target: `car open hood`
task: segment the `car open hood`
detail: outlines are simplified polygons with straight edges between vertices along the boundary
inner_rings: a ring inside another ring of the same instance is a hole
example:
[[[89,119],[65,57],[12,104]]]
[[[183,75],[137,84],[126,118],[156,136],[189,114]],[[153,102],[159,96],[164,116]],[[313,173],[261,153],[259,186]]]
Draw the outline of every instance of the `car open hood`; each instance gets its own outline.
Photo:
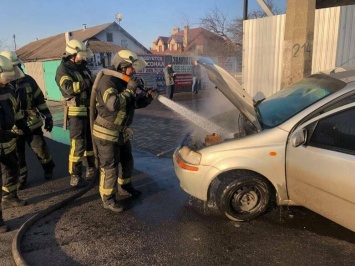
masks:
[[[235,78],[231,76],[228,72],[214,63],[211,59],[202,57],[197,60],[199,64],[205,68],[209,77],[210,81],[214,83],[217,87],[236,107],[255,127],[258,131],[262,130],[260,124],[257,118],[257,115],[254,108],[254,103],[253,99],[242,87]]]

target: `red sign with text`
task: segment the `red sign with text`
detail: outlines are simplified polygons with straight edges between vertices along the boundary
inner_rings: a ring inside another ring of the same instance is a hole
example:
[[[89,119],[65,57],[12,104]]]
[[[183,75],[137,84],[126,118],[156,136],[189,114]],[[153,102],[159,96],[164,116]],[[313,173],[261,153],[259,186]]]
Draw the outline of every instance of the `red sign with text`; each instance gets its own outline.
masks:
[[[175,79],[175,88],[182,87],[191,87],[192,85],[192,75],[190,74],[176,74]]]

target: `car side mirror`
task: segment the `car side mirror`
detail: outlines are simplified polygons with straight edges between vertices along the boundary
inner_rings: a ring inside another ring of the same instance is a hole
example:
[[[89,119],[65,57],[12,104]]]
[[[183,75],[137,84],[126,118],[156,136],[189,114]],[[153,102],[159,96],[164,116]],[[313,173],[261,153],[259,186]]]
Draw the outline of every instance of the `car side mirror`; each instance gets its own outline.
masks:
[[[291,143],[293,147],[297,147],[306,143],[307,137],[307,131],[305,128],[299,131],[294,134],[293,135],[291,139]]]

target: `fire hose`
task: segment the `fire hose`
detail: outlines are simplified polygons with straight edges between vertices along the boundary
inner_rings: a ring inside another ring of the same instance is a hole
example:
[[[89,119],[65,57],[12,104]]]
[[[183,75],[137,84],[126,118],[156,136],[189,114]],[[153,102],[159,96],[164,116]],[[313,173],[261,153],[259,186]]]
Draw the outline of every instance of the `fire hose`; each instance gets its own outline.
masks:
[[[91,181],[88,186],[84,188],[77,193],[66,199],[53,205],[48,208],[41,211],[27,220],[20,228],[15,235],[12,244],[12,253],[14,261],[17,266],[26,266],[28,265],[23,257],[21,253],[21,248],[20,246],[21,240],[25,233],[33,224],[54,211],[59,209],[83,195],[87,192],[94,186],[96,177],[94,177]]]
[[[25,233],[33,224],[54,211],[59,209],[80,197],[89,191],[94,186],[99,173],[99,164],[97,152],[97,148],[95,143],[93,140],[93,148],[95,159],[95,172],[94,176],[91,181],[86,187],[82,189],[77,193],[66,199],[51,206],[39,212],[27,220],[19,229],[16,233],[13,239],[12,244],[12,253],[14,261],[17,266],[26,266],[28,265],[22,255],[21,250],[20,244],[23,237]],[[91,135],[92,137],[93,124],[95,119],[96,92],[98,81],[101,79],[102,75],[111,75],[124,80],[128,81],[129,77],[125,75],[112,70],[106,69],[102,69],[98,74],[94,82],[90,99],[89,118],[90,119]]]

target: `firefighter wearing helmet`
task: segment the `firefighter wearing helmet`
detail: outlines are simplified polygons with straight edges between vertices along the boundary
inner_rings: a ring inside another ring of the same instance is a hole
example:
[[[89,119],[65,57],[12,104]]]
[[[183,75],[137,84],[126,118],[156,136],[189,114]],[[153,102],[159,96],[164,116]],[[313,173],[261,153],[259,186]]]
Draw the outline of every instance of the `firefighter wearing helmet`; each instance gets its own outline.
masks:
[[[142,108],[148,106],[152,101],[154,96],[152,90],[145,90],[143,82],[140,78],[133,76],[136,72],[146,67],[147,63],[133,52],[129,50],[121,50],[112,58],[112,65],[110,69],[119,73],[120,77],[109,75],[98,76],[96,92],[96,105],[97,115],[93,127],[93,139],[97,149],[100,172],[100,183],[99,190],[103,203],[103,207],[114,212],[121,212],[124,208],[118,201],[116,196],[118,187],[128,196],[138,197],[142,192],[132,187],[133,158],[130,137],[133,132],[129,127],[133,120],[134,112],[135,108]],[[122,176],[119,176],[119,162],[121,165],[122,171]]]
[[[43,93],[34,79],[30,75],[24,74],[24,77],[18,79],[11,82],[14,88],[18,106],[23,114],[28,127],[32,130],[32,135],[20,135],[17,139],[17,152],[20,168],[18,188],[20,190],[24,188],[27,180],[27,173],[28,173],[25,155],[25,147],[26,141],[37,157],[44,171],[44,178],[48,180],[53,177],[53,170],[55,166],[48,147],[44,138],[42,128],[44,117],[44,129],[49,132],[51,132],[53,125],[52,115],[46,103]],[[21,63],[16,53],[12,51],[5,51],[0,53],[2,55],[8,58],[14,67],[17,66],[22,72]]]
[[[21,71],[16,67],[16,71],[9,59],[1,55],[0,56],[0,166],[2,174],[1,204],[0,215],[0,232],[5,232],[9,229],[4,222],[2,216],[2,210],[6,208],[24,206],[27,202],[20,199],[17,194],[18,177],[19,167],[16,152],[16,139],[17,135],[14,131],[15,125],[25,133],[30,135],[31,133],[25,122],[21,113],[17,107],[14,89],[9,83],[23,75]]]
[[[65,130],[68,122],[69,124],[70,147],[69,160],[69,174],[71,175],[70,186],[76,188],[80,188],[88,185],[88,180],[92,178],[94,174],[94,165],[95,163],[89,121],[89,113],[90,97],[94,78],[91,72],[87,67],[87,63],[86,59],[90,56],[90,51],[83,42],[73,39],[66,44],[65,52],[61,62],[57,69],[55,79],[63,97],[64,116],[63,126]],[[83,161],[86,156],[86,175],[84,179],[83,175]]]

